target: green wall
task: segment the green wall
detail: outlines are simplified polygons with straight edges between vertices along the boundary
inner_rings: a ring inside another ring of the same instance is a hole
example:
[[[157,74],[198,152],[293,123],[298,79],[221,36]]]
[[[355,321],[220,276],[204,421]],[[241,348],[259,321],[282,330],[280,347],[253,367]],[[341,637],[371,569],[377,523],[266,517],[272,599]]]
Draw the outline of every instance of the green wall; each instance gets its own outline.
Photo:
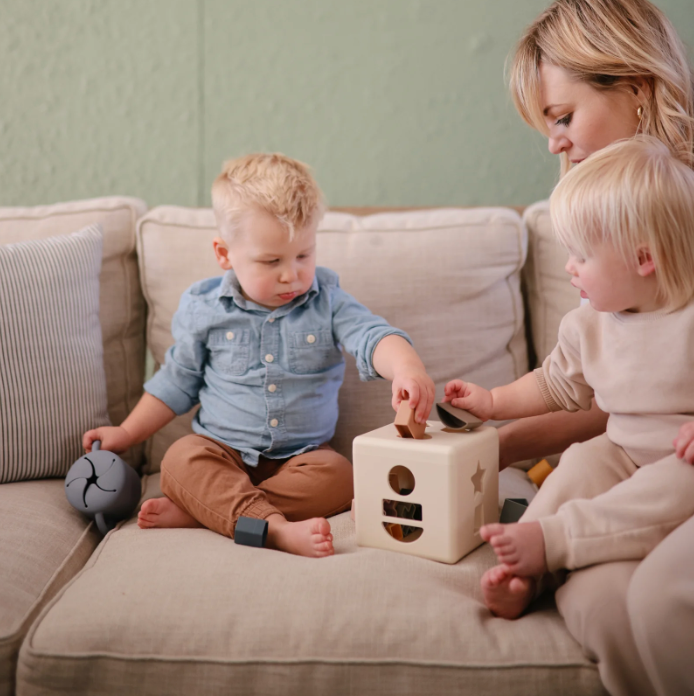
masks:
[[[223,160],[249,151],[278,150],[311,164],[330,205],[523,205],[547,196],[557,173],[558,162],[547,154],[544,140],[519,121],[507,93],[503,76],[504,60],[525,26],[547,5],[545,0],[159,0],[0,0],[0,205],[28,205],[112,194],[127,194],[143,198],[150,204],[209,205],[209,187]],[[658,5],[670,16],[687,44],[694,47],[694,0],[659,0]]]

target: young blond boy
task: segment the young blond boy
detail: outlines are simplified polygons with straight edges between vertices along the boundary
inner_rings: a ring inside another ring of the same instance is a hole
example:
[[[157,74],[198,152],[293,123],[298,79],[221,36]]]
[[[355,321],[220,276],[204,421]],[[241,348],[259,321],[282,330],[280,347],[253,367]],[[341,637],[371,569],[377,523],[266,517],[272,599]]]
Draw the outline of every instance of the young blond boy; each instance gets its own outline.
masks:
[[[393,407],[408,398],[419,422],[424,422],[433,404],[434,385],[406,335],[372,313],[339,287],[337,274],[315,264],[316,229],[324,211],[320,190],[305,165],[279,154],[257,154],[229,161],[212,186],[212,201],[220,235],[213,240],[213,251],[224,275],[196,283],[184,293],[172,324],[174,342],[161,369],[145,385],[145,394],[121,426],[94,429],[84,434],[83,445],[88,452],[94,440],[102,440],[102,448],[120,452],[152,435],[175,416],[201,404],[193,422],[194,433],[174,443],[161,462],[161,487],[166,497],[144,502],[138,521],[141,528],[204,526],[232,538],[240,515],[268,520],[267,546],[310,557],[328,556],[334,551],[327,517],[349,508],[353,496],[351,463],[326,445],[336,429],[337,395],[345,373],[341,346],[355,356],[361,379],[392,379]]]
[[[694,514],[694,468],[683,459],[694,438],[694,350],[694,172],[673,156],[658,139],[642,136],[604,148],[570,171],[557,186],[549,202],[553,229],[570,254],[566,268],[573,284],[590,303],[569,313],[560,324],[558,345],[538,369],[511,384],[489,391],[457,379],[445,386],[445,399],[485,420],[519,418],[560,410],[589,409],[592,396],[609,417],[606,434],[568,448],[518,524],[484,526],[480,535],[492,545],[501,564],[484,573],[482,587],[488,607],[496,614],[510,619],[519,616],[535,594],[537,581],[546,571],[569,570],[616,560],[641,560],[676,527]],[[574,499],[577,480],[582,491],[591,490],[587,499]]]

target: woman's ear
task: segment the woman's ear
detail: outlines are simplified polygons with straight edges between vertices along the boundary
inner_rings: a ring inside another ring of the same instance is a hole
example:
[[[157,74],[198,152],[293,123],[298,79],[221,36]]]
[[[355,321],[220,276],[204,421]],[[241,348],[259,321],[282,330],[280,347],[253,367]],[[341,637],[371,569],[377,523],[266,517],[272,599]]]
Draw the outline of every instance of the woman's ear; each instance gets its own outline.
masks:
[[[638,266],[637,271],[640,276],[646,277],[655,272],[656,268],[649,249],[647,246],[640,246],[637,250],[637,254]]]
[[[229,251],[227,243],[220,237],[216,237],[213,241],[213,249],[219,266],[224,270],[232,270],[232,265],[229,256]]]
[[[642,77],[631,77],[626,79],[637,100],[639,105],[643,106],[648,103],[652,95],[652,85],[649,79]]]

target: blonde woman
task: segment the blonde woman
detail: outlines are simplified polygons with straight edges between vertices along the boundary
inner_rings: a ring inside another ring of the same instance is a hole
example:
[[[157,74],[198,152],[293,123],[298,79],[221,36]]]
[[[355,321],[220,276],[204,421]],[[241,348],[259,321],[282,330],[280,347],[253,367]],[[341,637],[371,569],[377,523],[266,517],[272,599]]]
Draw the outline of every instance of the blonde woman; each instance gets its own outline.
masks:
[[[643,133],[659,137],[682,162],[694,166],[694,92],[692,71],[681,40],[665,15],[647,0],[557,0],[530,25],[517,47],[511,64],[510,85],[516,107],[526,122],[547,136],[550,151],[560,156],[562,173],[614,141]],[[569,628],[588,656],[597,661],[602,679],[610,694],[694,694],[694,672],[688,664],[694,632],[694,519],[688,520],[668,536],[644,560],[604,563],[573,572],[556,593],[557,605]],[[605,433],[607,416],[593,403],[589,410],[555,413],[522,419],[500,429],[501,467],[516,461],[562,451],[572,443],[585,441]],[[591,498],[599,493],[592,479],[579,473],[567,486],[569,497]],[[692,464],[694,457],[690,434],[685,429],[674,442],[677,455]],[[530,511],[529,520],[556,512],[544,503],[543,486]]]

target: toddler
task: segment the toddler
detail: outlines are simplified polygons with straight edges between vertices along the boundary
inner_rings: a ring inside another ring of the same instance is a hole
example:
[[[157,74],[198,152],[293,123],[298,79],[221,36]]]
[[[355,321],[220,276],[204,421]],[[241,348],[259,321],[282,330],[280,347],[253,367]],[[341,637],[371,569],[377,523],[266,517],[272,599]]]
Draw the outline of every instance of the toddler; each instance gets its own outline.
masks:
[[[328,446],[338,418],[337,394],[346,368],[341,347],[354,356],[362,380],[383,377],[392,380],[393,408],[407,398],[417,421],[424,422],[434,402],[434,385],[406,335],[375,315],[340,288],[335,272],[316,266],[316,229],[324,210],[320,190],[305,165],[279,154],[258,154],[229,161],[212,186],[212,200],[219,233],[212,248],[224,275],[195,283],[184,293],[171,325],[175,344],[168,350],[164,365],[145,385],[145,395],[121,425],[90,430],[82,437],[86,452],[98,438],[104,450],[121,451],[148,438],[166,423],[200,403],[191,434],[172,444],[161,464],[161,488],[166,497],[145,501],[137,519],[141,528],[203,526],[232,538],[239,515],[268,520],[267,546],[304,556],[321,557],[334,553],[328,517],[349,508],[353,495],[351,463]]]
[[[694,172],[670,154],[666,146],[651,136],[640,136],[603,148],[568,173],[555,188],[549,204],[554,233],[570,252],[566,268],[587,304],[567,314],[560,326],[557,346],[539,368],[511,384],[490,391],[456,379],[445,386],[445,399],[483,419],[503,420],[542,414],[551,411],[589,409],[592,396],[609,417],[606,434],[568,448],[518,524],[491,524],[481,528],[481,536],[492,545],[500,564],[484,573],[482,587],[487,607],[500,617],[515,618],[521,614],[538,591],[539,579],[547,572],[576,569],[603,562],[643,559],[667,534],[694,514],[694,467],[683,460],[694,439],[694,351]],[[577,480],[590,491],[585,499],[573,499]]]

